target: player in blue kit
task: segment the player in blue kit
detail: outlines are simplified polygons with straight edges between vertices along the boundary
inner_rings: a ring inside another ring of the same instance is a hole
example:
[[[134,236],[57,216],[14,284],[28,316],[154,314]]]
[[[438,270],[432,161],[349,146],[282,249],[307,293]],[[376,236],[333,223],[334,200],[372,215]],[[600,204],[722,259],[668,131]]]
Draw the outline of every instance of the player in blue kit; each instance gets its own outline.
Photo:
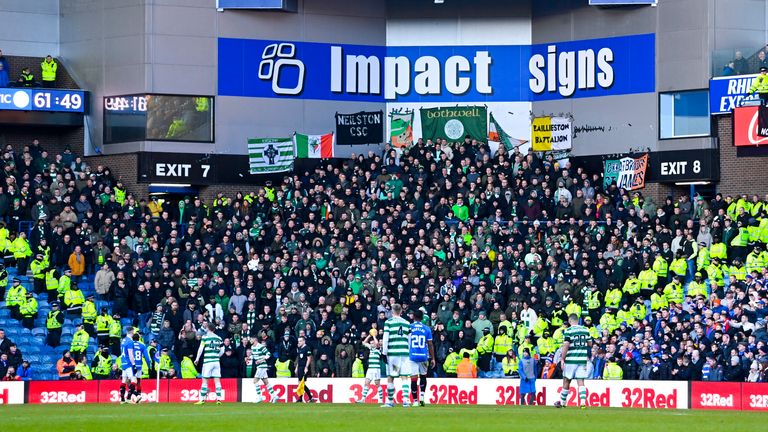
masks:
[[[151,369],[152,362],[145,344],[141,343],[139,333],[134,333],[132,339],[134,342],[134,375],[136,380],[135,391],[135,397],[136,395],[135,403],[140,403],[142,398],[141,378],[143,374],[143,364],[142,359],[147,363],[147,367]],[[129,399],[130,401],[130,394]]]
[[[426,325],[422,323],[424,315],[422,310],[416,310],[413,314],[414,322],[410,325],[409,346],[409,357],[411,364],[411,397],[414,407],[416,404],[417,392],[420,388],[419,397],[419,406],[425,406],[425,393],[427,386],[427,373],[430,368],[434,368],[435,364],[434,346],[431,329]]]
[[[135,352],[135,345],[133,340],[133,336],[135,331],[133,327],[130,326],[126,328],[126,335],[121,344],[121,357],[122,381],[120,387],[120,403],[123,404],[127,403],[125,398],[126,388],[128,389],[129,400],[131,396],[135,392],[136,380],[134,372],[134,365],[136,357]]]

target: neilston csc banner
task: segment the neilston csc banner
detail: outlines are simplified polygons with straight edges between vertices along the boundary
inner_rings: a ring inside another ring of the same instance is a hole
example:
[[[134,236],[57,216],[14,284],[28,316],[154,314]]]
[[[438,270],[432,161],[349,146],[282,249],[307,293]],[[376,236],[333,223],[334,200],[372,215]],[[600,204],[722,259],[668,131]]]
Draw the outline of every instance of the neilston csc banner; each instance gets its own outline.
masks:
[[[423,139],[433,139],[440,138],[445,139],[451,142],[463,141],[464,137],[468,135],[474,139],[485,141],[487,134],[487,108],[483,106],[465,106],[461,107],[449,107],[420,109],[422,132]]]
[[[352,114],[336,114],[336,145],[342,145],[375,144],[381,143],[383,139],[383,111],[377,111],[373,112],[360,112]]]

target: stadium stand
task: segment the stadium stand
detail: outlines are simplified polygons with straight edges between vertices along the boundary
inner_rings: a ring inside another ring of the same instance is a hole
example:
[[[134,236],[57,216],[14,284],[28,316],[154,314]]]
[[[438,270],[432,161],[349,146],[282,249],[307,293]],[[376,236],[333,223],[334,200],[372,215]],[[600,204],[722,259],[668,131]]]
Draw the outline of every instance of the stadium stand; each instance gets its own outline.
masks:
[[[6,149],[2,156],[4,184],[0,200],[0,244],[5,256],[4,302],[0,304],[0,352],[13,354],[14,362],[0,359],[3,375],[22,358],[29,362],[26,379],[80,378],[56,368],[65,351],[77,352],[78,323],[93,324],[84,355],[93,368],[100,343],[109,351],[126,325],[138,326],[156,361],[148,374],[195,376],[186,357],[196,354],[204,322],[212,321],[225,342],[223,377],[253,377],[248,337],[262,337],[270,352],[270,376],[280,375],[296,357],[296,337],[305,336],[315,355],[311,376],[351,376],[355,359],[369,355],[360,342],[372,329],[380,333],[394,303],[403,304],[407,316],[421,308],[434,332],[437,364],[430,374],[449,377],[464,351],[477,363],[480,377],[516,376],[516,358],[528,348],[548,378],[561,376],[558,353],[567,314],[578,314],[594,338],[593,377],[611,379],[766,381],[768,331],[765,280],[768,263],[768,196],[669,197],[662,203],[600,183],[598,176],[534,154],[492,154],[484,143],[422,143],[399,155],[391,149],[284,177],[284,182],[203,202],[197,197],[185,197],[177,203],[133,195],[104,167],[90,167],[71,154],[46,157],[41,144]],[[26,297],[9,297],[16,278],[37,303],[37,312],[30,329],[23,326],[24,308],[8,308]],[[65,313],[59,342],[50,346],[54,299]],[[487,327],[492,340],[482,336]]]

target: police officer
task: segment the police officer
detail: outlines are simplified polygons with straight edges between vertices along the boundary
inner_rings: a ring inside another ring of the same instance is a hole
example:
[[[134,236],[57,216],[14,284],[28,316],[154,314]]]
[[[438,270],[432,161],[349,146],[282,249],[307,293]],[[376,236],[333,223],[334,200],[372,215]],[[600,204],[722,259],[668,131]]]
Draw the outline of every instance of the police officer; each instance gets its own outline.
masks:
[[[8,273],[3,263],[0,263],[0,299],[4,299],[5,298],[5,294],[8,283]]]
[[[34,282],[33,287],[35,294],[41,294],[45,289],[45,273],[47,268],[43,254],[38,253],[35,258],[31,263],[30,268],[32,272]]]
[[[47,294],[47,298],[48,302],[52,302],[58,298],[59,279],[57,277],[57,272],[56,268],[46,268],[45,275],[45,286]]]
[[[476,347],[478,355],[477,365],[479,370],[486,372],[490,371],[491,367],[491,361],[493,349],[493,344],[494,340],[489,327],[485,327],[483,330],[483,334]]]
[[[9,309],[11,317],[17,320],[21,320],[19,309],[25,300],[26,296],[26,288],[20,284],[20,278],[14,278],[11,288],[9,288],[6,294],[6,307]]]
[[[43,87],[51,88],[56,86],[55,85],[57,75],[58,63],[53,59],[51,55],[49,55],[41,62],[42,80]]]
[[[19,312],[22,317],[22,326],[30,330],[34,328],[34,321],[37,317],[38,309],[38,303],[37,301],[30,292],[27,292],[24,304],[20,305]]]
[[[59,346],[62,331],[61,329],[64,322],[64,315],[59,309],[59,302],[55,301],[51,303],[51,309],[46,318],[46,329],[47,327],[46,345],[55,348]]]
[[[84,328],[84,326],[81,322],[77,327],[77,331],[74,333],[71,344],[70,349],[73,358],[78,362],[84,355],[88,347],[90,337]]]
[[[100,346],[109,346],[109,336],[110,326],[112,321],[112,317],[110,316],[106,307],[102,307],[100,315],[96,317],[96,329],[97,341]]]
[[[122,327],[120,321],[120,314],[115,313],[109,327],[109,341],[110,349],[112,354],[118,356],[120,355],[120,347],[122,332]]]
[[[749,89],[749,93],[752,94],[757,92],[761,100],[761,105],[768,105],[768,67],[760,67],[760,72],[758,76],[754,79],[753,84]]]
[[[448,350],[449,352],[443,364],[443,368],[446,377],[452,378],[456,378],[456,370],[460,360],[459,356],[451,346]]]
[[[97,317],[97,312],[96,307],[94,301],[94,295],[87,295],[87,300],[83,305],[81,314],[85,330],[89,335],[91,337],[96,337],[97,333],[95,328],[95,324]]]
[[[109,378],[112,365],[112,358],[109,352],[109,348],[101,344],[92,361],[91,366],[94,379],[100,380]]]

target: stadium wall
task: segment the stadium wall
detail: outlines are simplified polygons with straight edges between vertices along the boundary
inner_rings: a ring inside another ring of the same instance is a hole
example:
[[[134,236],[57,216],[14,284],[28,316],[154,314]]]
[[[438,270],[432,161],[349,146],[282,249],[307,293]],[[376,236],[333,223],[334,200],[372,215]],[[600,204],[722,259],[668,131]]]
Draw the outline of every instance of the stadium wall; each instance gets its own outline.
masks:
[[[588,401],[592,407],[672,409],[715,409],[768,411],[768,383],[687,382],[667,381],[599,381],[588,381]],[[0,382],[0,404],[50,404],[117,403],[119,381],[30,381],[26,382]],[[429,379],[425,397],[428,404],[468,405],[519,405],[519,379]],[[143,400],[150,402],[192,403],[199,400],[199,380],[193,379],[162,380],[158,389],[155,380],[147,379],[142,382]],[[353,403],[362,397],[363,386],[361,379],[337,378],[333,379],[311,378],[312,396],[324,403]],[[222,379],[222,401],[227,402],[254,402],[257,396],[251,380]],[[561,380],[537,380],[536,405],[553,405],[559,398]],[[298,383],[296,379],[270,379],[280,403],[296,402]],[[577,397],[574,387],[568,399],[568,405],[575,406]],[[377,403],[374,390],[365,402]],[[402,391],[397,391],[395,401],[402,402]],[[263,388],[261,398],[269,398]],[[214,400],[216,395],[210,394],[210,400]]]

